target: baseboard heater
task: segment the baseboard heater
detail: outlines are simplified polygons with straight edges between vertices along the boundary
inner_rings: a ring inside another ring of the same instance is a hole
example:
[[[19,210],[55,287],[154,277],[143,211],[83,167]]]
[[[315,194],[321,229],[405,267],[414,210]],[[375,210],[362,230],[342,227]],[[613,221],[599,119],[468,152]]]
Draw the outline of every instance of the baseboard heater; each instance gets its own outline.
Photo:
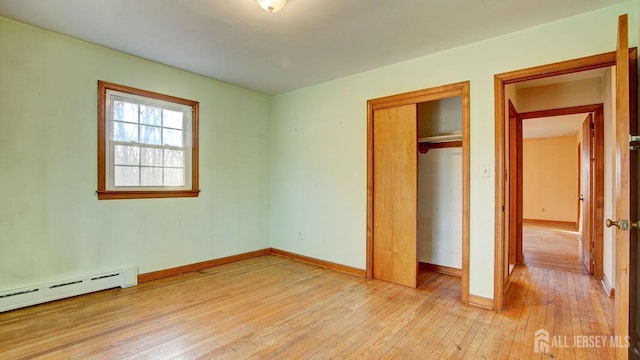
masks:
[[[60,299],[118,287],[124,288],[137,285],[137,267],[122,269],[81,277],[68,279],[19,288],[0,291],[0,312],[2,312]]]

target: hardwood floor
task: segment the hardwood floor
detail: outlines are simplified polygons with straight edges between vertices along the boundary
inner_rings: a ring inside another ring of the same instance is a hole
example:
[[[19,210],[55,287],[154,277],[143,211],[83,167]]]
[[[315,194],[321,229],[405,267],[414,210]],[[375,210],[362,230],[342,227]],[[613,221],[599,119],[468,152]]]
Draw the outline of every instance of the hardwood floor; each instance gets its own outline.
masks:
[[[581,247],[580,236],[573,226],[558,224],[550,225],[531,223],[523,223],[523,252],[525,264],[534,266],[586,274],[587,271],[582,263],[581,256]]]
[[[423,274],[421,288],[413,289],[377,280],[369,280],[270,255],[142,284],[134,288],[109,290],[0,314],[0,359],[40,358],[51,359],[175,359],[252,359],[355,359],[359,358],[414,359],[499,359],[586,358],[613,359],[612,349],[551,348],[549,355],[534,353],[534,332],[541,327],[558,336],[610,334],[613,319],[612,301],[603,294],[596,282],[583,274],[533,267],[517,267],[507,295],[509,307],[500,313],[460,304],[460,278],[439,274]]]

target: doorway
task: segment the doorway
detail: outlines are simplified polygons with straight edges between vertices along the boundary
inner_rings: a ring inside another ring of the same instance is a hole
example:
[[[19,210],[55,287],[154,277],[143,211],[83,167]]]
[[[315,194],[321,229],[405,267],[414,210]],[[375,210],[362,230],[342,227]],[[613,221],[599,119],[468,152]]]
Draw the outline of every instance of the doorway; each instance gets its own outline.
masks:
[[[419,151],[418,130],[418,104],[456,97],[461,98],[462,110],[461,146],[462,150],[462,211],[459,222],[462,232],[461,287],[461,300],[465,303],[469,302],[469,163],[470,156],[469,141],[469,123],[470,119],[469,98],[469,82],[458,83],[375,99],[368,101],[367,138],[367,277],[385,280],[415,288],[418,283],[418,253],[417,232],[418,210],[418,155]]]
[[[616,314],[614,335],[624,339],[631,335],[632,339],[628,348],[621,346],[616,348],[617,358],[624,359],[638,356],[633,349],[637,343],[633,338],[637,319],[632,315],[638,305],[635,290],[630,294],[630,285],[637,284],[637,260],[630,247],[630,242],[637,237],[637,228],[632,227],[629,221],[637,221],[636,205],[629,203],[634,197],[637,168],[630,170],[630,142],[632,148],[640,142],[630,137],[632,129],[637,129],[637,49],[628,47],[628,15],[620,15],[618,22],[618,35],[616,51],[588,57],[506,73],[494,76],[495,91],[496,179],[494,305],[498,311],[504,308],[505,290],[508,283],[507,261],[508,257],[508,221],[509,211],[513,211],[508,201],[509,191],[507,180],[508,139],[505,127],[505,85],[533,79],[538,79],[604,67],[616,66],[616,74],[615,135],[612,140],[615,151],[614,169],[610,172],[613,177],[612,202],[615,206],[615,218],[607,218],[607,227],[615,228],[615,300]]]
[[[580,242],[573,245],[586,271],[600,281],[603,277],[603,219],[605,177],[604,172],[606,155],[611,159],[611,153],[605,153],[604,145],[605,129],[604,104],[585,105],[523,112],[517,112],[510,99],[510,128],[518,130],[507,135],[510,144],[516,144],[508,151],[509,165],[508,179],[510,199],[510,209],[517,209],[509,212],[506,225],[509,229],[509,275],[515,265],[529,263],[534,259],[523,254],[526,248],[523,244],[523,228],[544,225],[578,233]],[[602,94],[611,95],[613,88],[599,90],[608,81],[611,85],[611,68],[604,71],[583,72],[570,78],[555,79],[556,83],[527,88],[520,98],[525,109],[533,104],[544,107],[544,94],[566,92],[577,93],[576,89],[594,88],[598,90],[586,92],[579,101],[601,100]],[[546,258],[538,258],[535,262],[562,268],[572,268],[571,264],[561,264],[563,257],[548,253]],[[611,136],[611,111],[607,117],[609,136]],[[566,259],[573,259],[572,249],[567,249]],[[542,98],[542,102],[538,104],[537,98]],[[532,97],[526,94],[531,93],[537,95]]]
[[[494,276],[494,307],[499,310],[504,307],[504,293],[509,283],[509,246],[510,232],[514,231],[510,219],[514,218],[513,212],[518,211],[514,204],[522,203],[517,201],[517,192],[513,192],[513,179],[508,175],[514,172],[508,172],[513,146],[510,141],[515,137],[509,135],[505,115],[508,110],[506,102],[506,94],[505,89],[507,85],[532,80],[549,78],[562,75],[579,73],[585,71],[610,67],[616,64],[615,52],[604,54],[516,71],[511,73],[499,74],[495,76],[496,101],[496,200],[496,237],[495,258],[496,264]]]

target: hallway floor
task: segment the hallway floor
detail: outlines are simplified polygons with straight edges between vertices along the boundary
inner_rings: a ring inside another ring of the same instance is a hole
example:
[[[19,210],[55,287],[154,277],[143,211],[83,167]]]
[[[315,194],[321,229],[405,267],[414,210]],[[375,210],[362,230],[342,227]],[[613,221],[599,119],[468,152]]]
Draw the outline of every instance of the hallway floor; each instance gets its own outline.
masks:
[[[543,224],[529,223],[523,223],[523,249],[525,264],[531,266],[553,269],[578,273],[588,273],[581,260],[581,244],[579,232],[572,226],[559,224],[551,226]]]
[[[579,233],[572,227],[560,225],[523,224],[523,248],[525,265],[516,266],[508,289],[504,314],[518,319],[518,327],[514,334],[514,343],[518,343],[517,338],[530,336],[538,329],[547,330],[550,336],[550,351],[545,358],[565,359],[604,358],[615,358],[614,349],[610,346],[615,339],[611,337],[614,324],[614,299],[607,296],[599,281],[588,274],[581,261],[581,246]],[[587,346],[581,340],[590,341],[598,337],[606,338],[608,346],[602,347]],[[509,358],[515,355],[511,351]]]

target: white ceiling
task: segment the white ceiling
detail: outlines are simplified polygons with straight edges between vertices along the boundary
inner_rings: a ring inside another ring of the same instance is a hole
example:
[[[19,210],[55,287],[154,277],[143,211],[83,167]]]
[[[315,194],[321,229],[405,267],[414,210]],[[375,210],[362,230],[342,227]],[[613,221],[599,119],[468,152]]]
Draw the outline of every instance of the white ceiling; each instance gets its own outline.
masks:
[[[290,0],[282,11],[270,14],[260,8],[254,0],[0,0],[0,15],[84,40],[268,94],[276,94],[470,43],[618,3],[625,0],[485,0],[481,1],[459,0]]]

